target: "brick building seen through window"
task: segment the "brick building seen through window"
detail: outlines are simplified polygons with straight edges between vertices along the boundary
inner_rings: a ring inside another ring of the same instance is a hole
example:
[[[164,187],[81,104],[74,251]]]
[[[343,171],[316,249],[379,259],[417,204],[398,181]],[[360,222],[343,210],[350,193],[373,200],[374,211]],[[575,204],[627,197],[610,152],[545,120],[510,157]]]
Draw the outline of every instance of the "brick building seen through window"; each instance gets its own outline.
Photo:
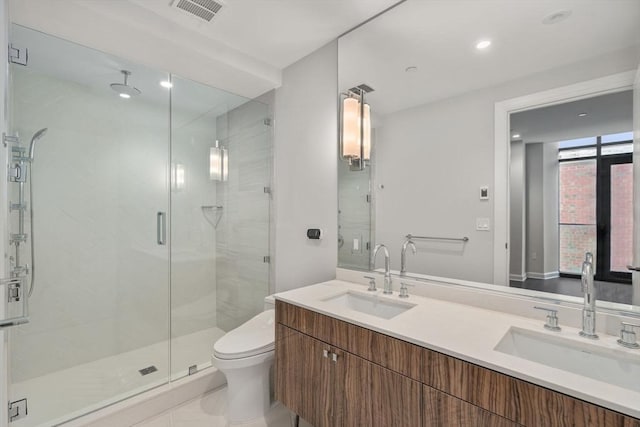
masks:
[[[601,168],[607,167],[609,184],[605,191],[609,192],[608,204],[604,212],[609,215],[608,223],[610,230],[608,249],[608,270],[618,272],[627,272],[626,266],[631,263],[633,234],[633,167],[630,160],[632,149],[632,136],[630,132],[594,138],[559,142],[559,236],[560,272],[567,274],[579,274],[586,250],[591,251],[597,260],[597,225],[598,147],[600,152],[600,159],[629,157],[629,163],[610,164],[601,161]]]

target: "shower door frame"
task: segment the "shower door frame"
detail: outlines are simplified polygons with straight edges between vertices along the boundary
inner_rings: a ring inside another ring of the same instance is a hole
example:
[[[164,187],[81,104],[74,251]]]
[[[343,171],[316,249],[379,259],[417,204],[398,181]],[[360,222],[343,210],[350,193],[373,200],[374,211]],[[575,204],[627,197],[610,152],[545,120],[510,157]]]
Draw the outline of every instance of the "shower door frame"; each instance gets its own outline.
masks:
[[[6,0],[0,0],[0,45],[0,58],[4,58],[0,71],[0,132],[4,135],[7,130],[7,113],[6,108],[7,104],[9,83],[8,76],[8,45],[9,19],[8,4]],[[0,375],[0,427],[6,427],[8,423],[8,405],[4,403],[9,401],[8,385],[9,381],[8,344],[8,335],[5,329],[0,329],[0,371],[3,375]],[[2,239],[1,252],[3,261],[6,255],[8,236],[7,209],[7,175],[6,170],[8,163],[7,148],[0,150],[0,164],[3,169],[0,175],[0,208],[2,225],[0,227],[0,239]],[[6,272],[5,262],[0,262],[0,277],[4,277]],[[4,315],[4,304],[0,304],[0,315]]]

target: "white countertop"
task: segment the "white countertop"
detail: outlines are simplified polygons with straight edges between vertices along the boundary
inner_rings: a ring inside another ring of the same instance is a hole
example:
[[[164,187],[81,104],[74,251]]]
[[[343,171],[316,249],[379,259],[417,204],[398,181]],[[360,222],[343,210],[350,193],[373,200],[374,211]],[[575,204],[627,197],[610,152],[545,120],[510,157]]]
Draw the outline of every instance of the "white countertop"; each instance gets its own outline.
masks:
[[[334,280],[276,294],[275,299],[302,307],[436,351],[596,404],[640,419],[640,392],[628,389],[493,350],[511,327],[515,327],[584,344],[585,338],[578,337],[579,329],[564,326],[560,332],[547,331],[539,320],[415,295],[403,300],[399,299],[395,291],[393,296],[383,295],[381,289],[374,293],[368,293],[364,285],[338,280]],[[417,306],[390,319],[384,319],[339,306],[324,299],[343,293],[348,290],[362,292],[395,302],[407,302]],[[588,343],[640,360],[640,350],[626,349],[616,344],[617,336],[602,335],[598,341]]]

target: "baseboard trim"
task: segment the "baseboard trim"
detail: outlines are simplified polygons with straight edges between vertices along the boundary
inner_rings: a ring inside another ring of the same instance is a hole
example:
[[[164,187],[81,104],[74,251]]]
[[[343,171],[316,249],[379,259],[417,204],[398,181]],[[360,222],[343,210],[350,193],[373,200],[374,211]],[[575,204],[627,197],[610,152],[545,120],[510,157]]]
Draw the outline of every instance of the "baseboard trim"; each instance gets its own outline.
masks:
[[[558,271],[554,271],[552,272],[541,273],[533,272],[528,272],[526,273],[526,277],[534,279],[548,280],[549,279],[557,278],[559,277],[559,273]]]
[[[512,281],[524,282],[527,278],[527,274],[520,274],[522,275],[514,274],[510,274],[509,276],[509,280]]]

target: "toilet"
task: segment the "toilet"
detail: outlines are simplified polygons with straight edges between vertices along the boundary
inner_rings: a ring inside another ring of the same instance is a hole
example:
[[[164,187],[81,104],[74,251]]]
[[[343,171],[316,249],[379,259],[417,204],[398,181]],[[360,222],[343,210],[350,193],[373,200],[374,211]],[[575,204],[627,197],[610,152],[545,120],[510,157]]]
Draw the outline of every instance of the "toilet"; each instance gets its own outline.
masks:
[[[240,326],[232,330],[216,341],[212,358],[212,364],[226,376],[228,388],[228,420],[230,424],[240,424],[258,418],[264,417],[271,407],[270,394],[270,369],[274,361],[275,347],[275,304],[273,298],[266,297],[265,302],[265,311],[257,315]]]

